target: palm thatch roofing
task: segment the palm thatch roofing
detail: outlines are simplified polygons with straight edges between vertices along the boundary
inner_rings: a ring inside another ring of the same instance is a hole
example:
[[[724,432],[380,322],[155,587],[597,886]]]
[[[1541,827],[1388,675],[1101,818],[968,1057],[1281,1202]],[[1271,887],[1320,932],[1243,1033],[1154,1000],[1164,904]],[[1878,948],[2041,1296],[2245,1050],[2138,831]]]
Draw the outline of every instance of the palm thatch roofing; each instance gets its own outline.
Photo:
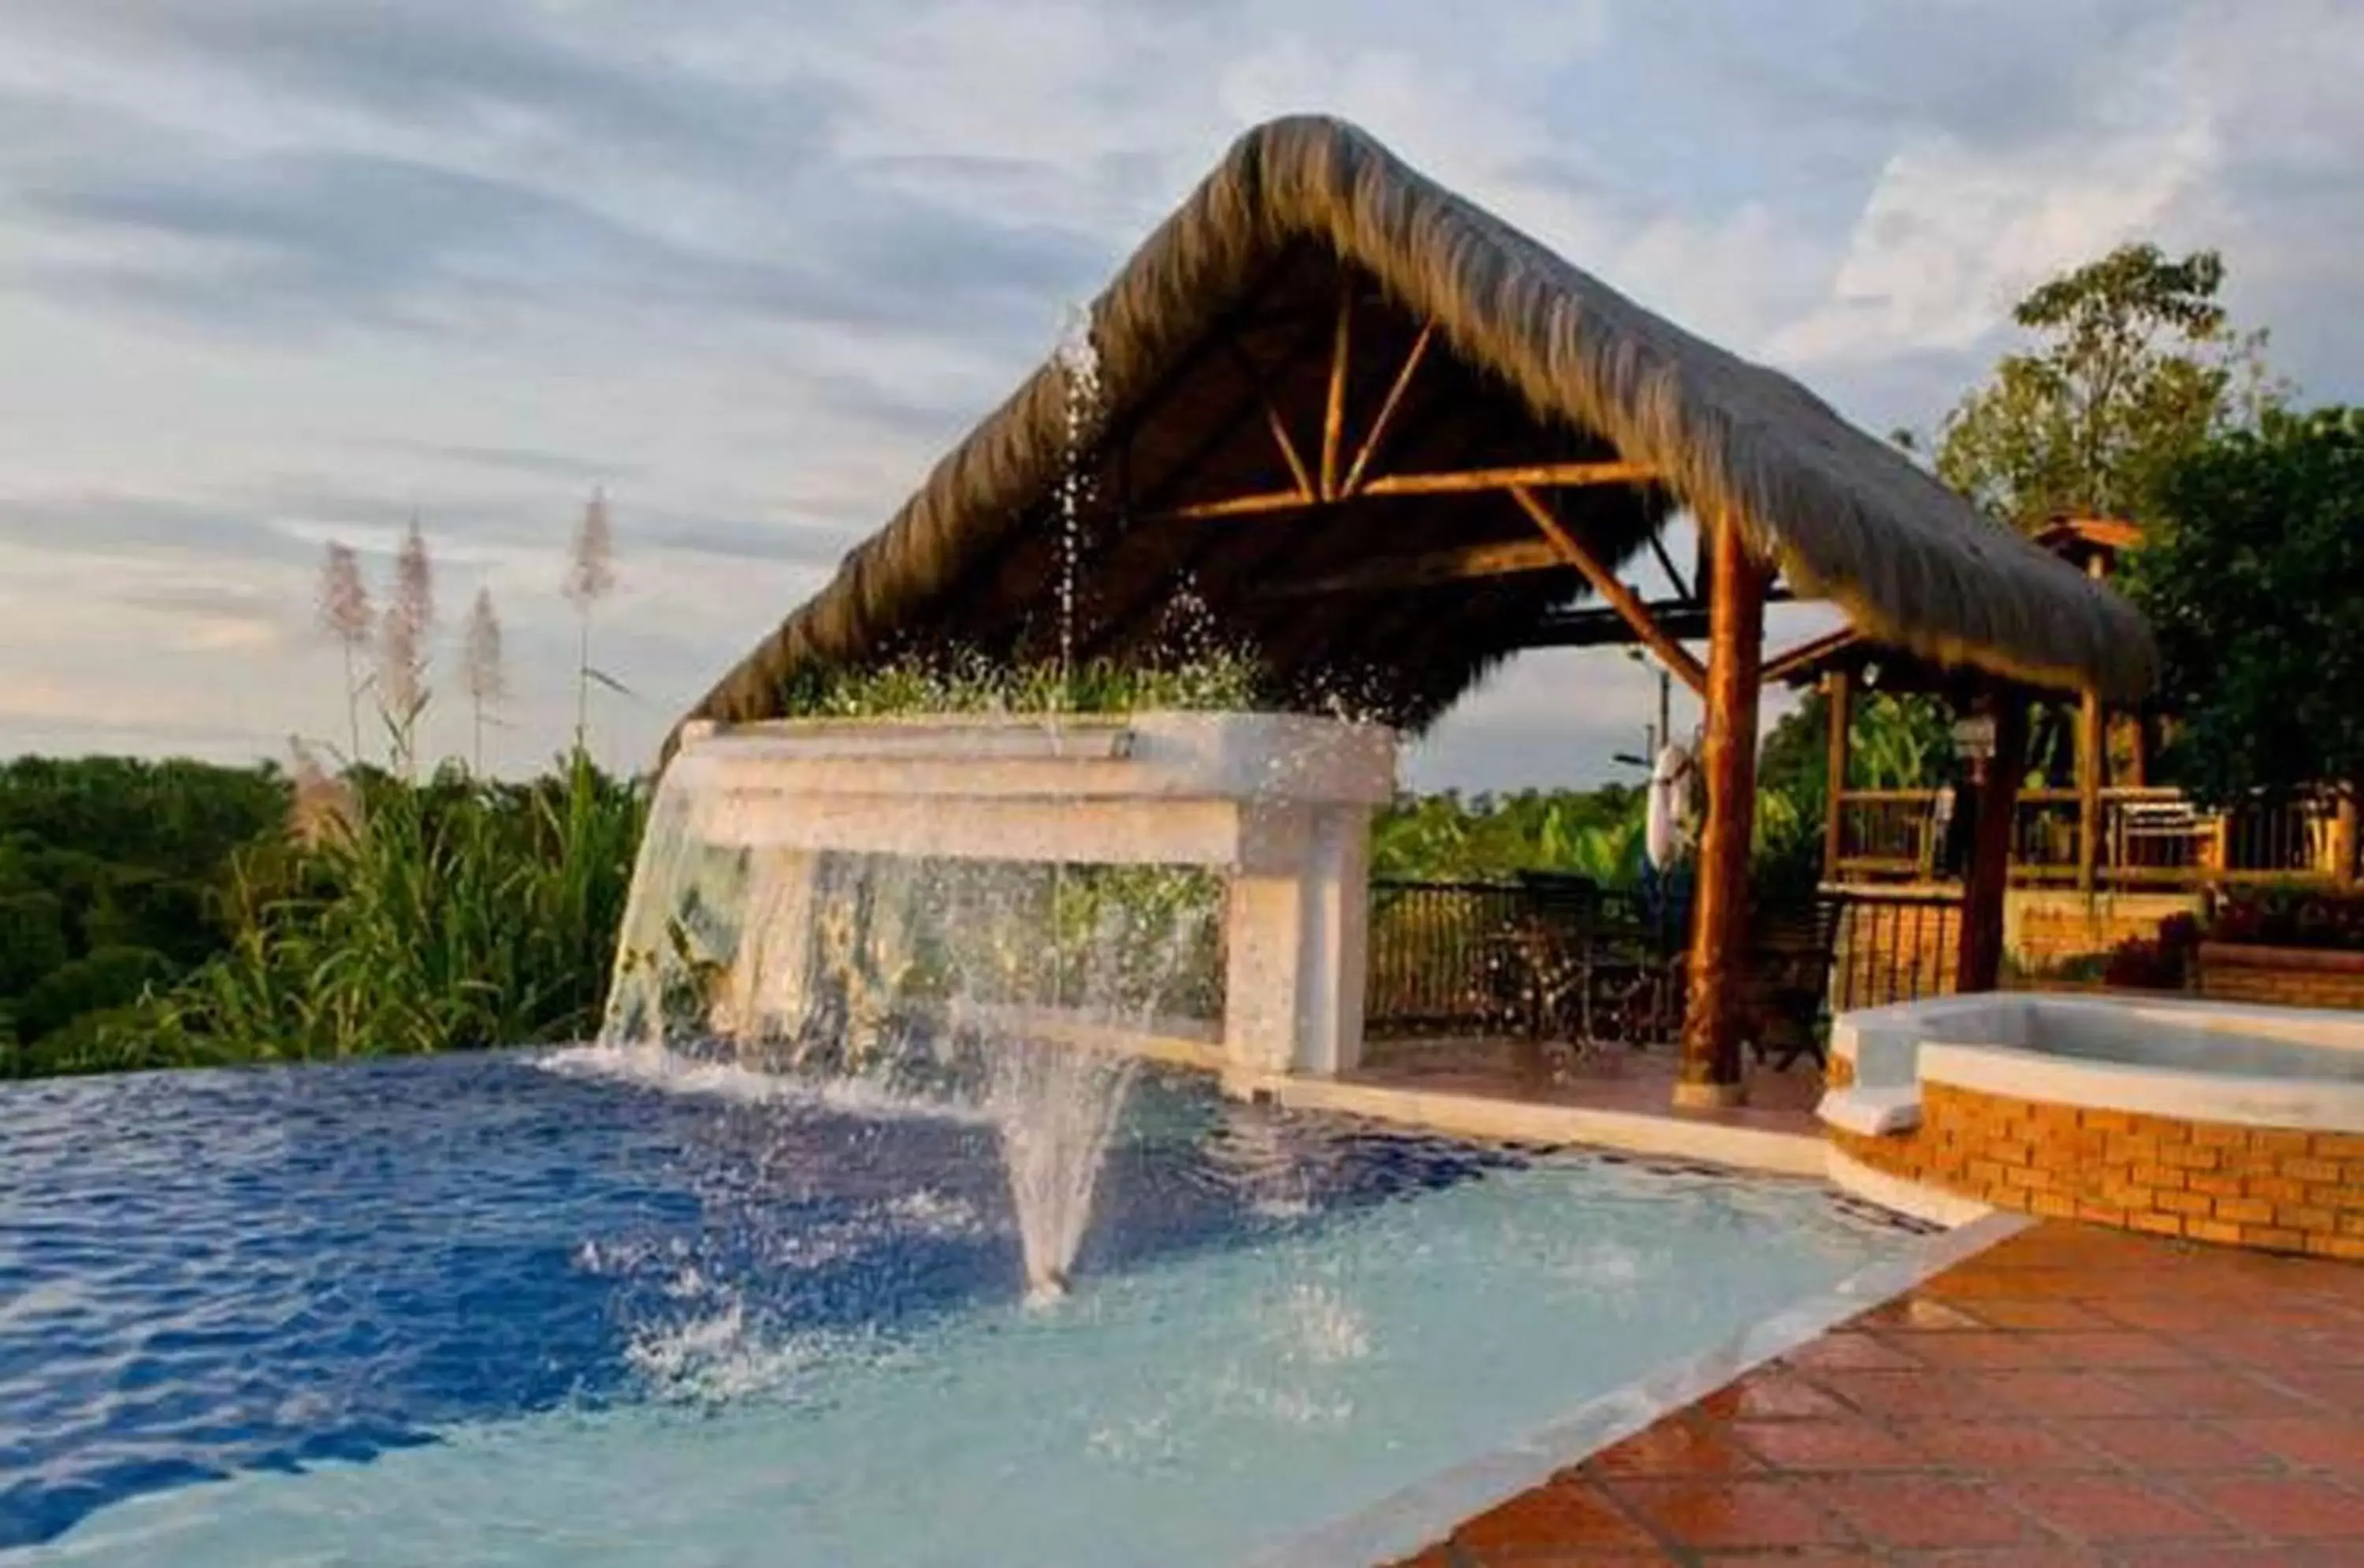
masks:
[[[1800,687],[1817,684],[1825,674],[1843,673],[1858,679],[1876,674],[1879,688],[1892,692],[1925,692],[1946,695],[1962,695],[1962,674],[1852,627],[1842,627],[1767,657],[1760,672],[1765,682]],[[2127,518],[2058,516],[2050,519],[2026,536],[2034,546],[2092,577],[2109,578],[2124,553],[2140,548],[2146,533],[2140,524]],[[2057,681],[2031,684],[2072,695],[2081,689],[2072,682]]]
[[[2152,685],[2156,653],[2144,621],[2123,600],[1973,508],[1888,444],[1853,427],[1795,381],[1712,345],[1636,305],[1501,220],[1417,173],[1358,128],[1327,117],[1285,117],[1251,129],[1124,265],[1089,309],[1098,395],[1078,396],[1069,358],[1054,355],[939,462],[917,494],[686,716],[730,723],[779,716],[800,678],[958,649],[993,659],[1154,659],[1206,633],[1260,660],[1284,704],[1322,708],[1338,697],[1406,728],[1424,725],[1589,588],[1568,566],[1407,573],[1405,564],[1533,551],[1538,527],[1508,494],[1358,494],[1287,513],[1176,517],[1195,503],[1289,488],[1343,424],[1347,452],[1383,425],[1376,470],[1409,473],[1622,460],[1645,477],[1546,492],[1568,532],[1612,567],[1637,553],[1679,507],[1739,528],[1754,555],[1801,596],[1834,599],[1857,628],[1935,662],[2135,697]],[[1333,378],[1341,312],[1351,326],[1348,368]]]

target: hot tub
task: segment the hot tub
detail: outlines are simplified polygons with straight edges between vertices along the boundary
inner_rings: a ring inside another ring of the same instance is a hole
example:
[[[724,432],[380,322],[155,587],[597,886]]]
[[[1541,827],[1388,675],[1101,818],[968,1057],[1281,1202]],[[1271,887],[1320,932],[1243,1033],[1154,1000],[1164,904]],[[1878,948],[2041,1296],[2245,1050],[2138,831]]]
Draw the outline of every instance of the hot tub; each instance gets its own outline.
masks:
[[[1832,1086],[1820,1109],[1831,1135],[1833,1179],[1861,1195],[1951,1221],[1980,1207],[2002,1207],[2198,1240],[2364,1259],[2364,1018],[2356,1014],[2127,995],[1988,994],[1911,1003],[1843,1016],[1833,1031]]]

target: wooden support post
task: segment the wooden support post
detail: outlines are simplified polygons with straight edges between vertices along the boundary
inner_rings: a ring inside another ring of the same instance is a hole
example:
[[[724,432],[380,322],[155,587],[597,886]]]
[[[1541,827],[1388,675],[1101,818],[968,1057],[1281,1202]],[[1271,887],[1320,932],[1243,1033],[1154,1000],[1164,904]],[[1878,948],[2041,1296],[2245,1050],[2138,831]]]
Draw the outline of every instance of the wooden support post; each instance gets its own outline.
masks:
[[[2103,744],[2105,715],[2097,693],[2089,689],[2083,695],[2078,717],[2076,764],[2079,807],[2079,832],[2077,874],[2079,889],[2089,896],[2095,891],[2100,856],[2100,841],[2103,825],[2101,797],[2107,765]]]
[[[2343,888],[2352,887],[2358,879],[2358,801],[2355,788],[2341,789],[2336,803],[2330,833],[2331,875],[2336,884]]]
[[[2102,824],[2099,794],[2105,781],[2104,716],[2098,692],[2089,687],[2083,694],[2079,710],[2075,764],[2079,799],[2079,840],[2077,871],[2079,889],[2090,897],[2094,893],[2099,860],[2099,839]],[[2088,564],[2089,575],[2098,582],[2106,574],[2102,556],[2096,554]]]
[[[1578,541],[1548,506],[1523,485],[1513,485],[1510,493],[1537,528],[1571,564],[1576,566],[1603,600],[1618,611],[1665,666],[1694,690],[1704,695],[1709,687],[1708,672],[1678,643],[1659,628],[1640,598]],[[1746,595],[1757,633],[1751,639],[1752,662],[1761,655],[1762,587],[1761,579],[1753,579]],[[1749,675],[1753,713],[1757,673],[1753,662]],[[1711,639],[1717,622],[1712,610]]]
[[[1994,718],[1994,755],[1974,767],[1972,843],[1966,877],[1957,951],[1956,989],[1964,993],[1994,991],[2000,984],[2010,858],[2020,784],[2025,768],[2027,736],[2027,697],[2023,692],[2006,686],[1992,693],[1988,706]]]
[[[1849,744],[1853,701],[1852,678],[1845,670],[1833,670],[1824,678],[1825,703],[1829,713],[1826,763],[1826,811],[1823,874],[1826,881],[1838,881],[1844,852],[1844,806],[1849,758]]]
[[[1753,833],[1766,569],[1749,556],[1745,538],[1733,518],[1712,521],[1713,568],[1704,739],[1701,762],[1706,788],[1706,814],[1699,848],[1680,1066],[1673,1101],[1678,1107],[1730,1106],[1744,1099],[1740,1054],[1743,992],[1750,960],[1747,885]]]

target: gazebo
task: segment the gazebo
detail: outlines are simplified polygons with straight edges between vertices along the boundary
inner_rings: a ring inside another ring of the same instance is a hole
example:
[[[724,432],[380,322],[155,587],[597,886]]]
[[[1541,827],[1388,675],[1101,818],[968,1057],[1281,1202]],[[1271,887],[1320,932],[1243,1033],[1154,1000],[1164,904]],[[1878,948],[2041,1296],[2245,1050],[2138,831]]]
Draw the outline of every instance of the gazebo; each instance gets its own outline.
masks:
[[[1257,658],[1286,706],[1322,711],[1340,698],[1410,731],[1430,724],[1502,659],[1533,647],[1640,643],[1705,701],[1705,795],[1678,1104],[1728,1103],[1740,1078],[1737,1011],[1767,603],[1790,597],[1832,600],[1861,632],[1975,683],[2025,682],[2133,701],[2153,684],[2155,652],[2141,617],[2097,580],[1983,517],[1889,445],[1853,427],[1795,381],[1690,336],[1410,167],[1361,129],[1328,117],[1288,117],[1249,130],[1091,304],[1098,395],[1080,403],[1067,360],[1054,355],[952,449],[902,508],[685,717],[732,725],[779,717],[806,675],[953,649],[1004,661],[1147,657],[1173,634],[1180,604]],[[1701,542],[1691,572],[1678,571],[1659,536],[1678,510],[1695,518]],[[1677,593],[1650,603],[1621,573],[1645,552],[1657,558]]]

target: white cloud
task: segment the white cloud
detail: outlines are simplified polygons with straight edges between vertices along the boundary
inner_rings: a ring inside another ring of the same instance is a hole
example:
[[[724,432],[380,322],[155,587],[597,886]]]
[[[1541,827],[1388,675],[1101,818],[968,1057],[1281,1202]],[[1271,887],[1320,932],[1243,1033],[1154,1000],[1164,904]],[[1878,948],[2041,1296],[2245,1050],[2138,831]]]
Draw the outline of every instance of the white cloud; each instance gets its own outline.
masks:
[[[2364,323],[2345,303],[2364,213],[2359,7],[2332,0],[2146,8],[2138,36],[2112,33],[2125,7],[1940,6],[1912,26],[1806,0],[1767,28],[1757,7],[1517,1],[1494,6],[1056,0],[782,9],[748,1],[417,0],[401,7],[15,0],[0,10],[0,669],[40,712],[0,712],[9,735],[151,732],[159,747],[344,728],[333,654],[306,638],[314,552],[327,536],[384,550],[414,507],[438,544],[449,606],[490,584],[519,663],[510,757],[545,756],[571,724],[572,628],[554,588],[575,508],[596,481],[615,495],[626,588],[601,616],[601,657],[643,695],[603,706],[619,760],[644,756],[665,722],[901,502],[942,450],[1042,354],[1068,300],[1092,289],[1249,122],[1285,110],[1336,111],[1645,304],[1734,348],[1801,370],[1869,426],[1925,419],[1977,372],[2013,294],[2133,232],[2227,249],[2237,302],[2274,323],[2315,391],[2355,385]],[[1467,703],[1422,754],[1422,776],[1498,783],[1596,775],[1656,705],[1650,682],[1611,654],[1521,661]]]

